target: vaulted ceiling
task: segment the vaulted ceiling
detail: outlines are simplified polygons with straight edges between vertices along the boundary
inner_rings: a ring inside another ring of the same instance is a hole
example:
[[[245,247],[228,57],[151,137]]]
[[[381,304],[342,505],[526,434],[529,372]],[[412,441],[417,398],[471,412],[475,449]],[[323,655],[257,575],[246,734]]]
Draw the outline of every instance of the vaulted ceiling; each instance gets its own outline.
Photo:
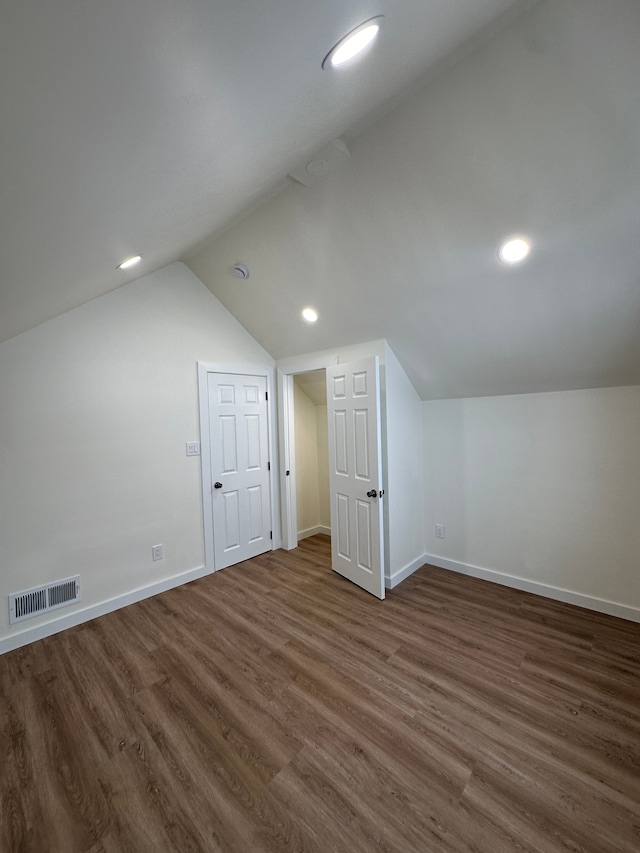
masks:
[[[640,50],[640,5],[634,0],[422,0],[294,2],[284,0],[114,0],[101,4],[36,0],[6,7],[0,28],[0,102],[2,106],[0,185],[0,342],[181,257],[276,358],[386,336],[423,398],[640,383]],[[342,34],[375,14],[385,14],[385,25],[373,50],[340,72],[321,70],[323,56]],[[286,178],[338,136],[352,151],[350,160],[310,188]],[[501,268],[494,257],[498,241],[510,232],[526,232],[534,243],[531,259],[516,269]],[[120,260],[141,251],[144,261],[128,274],[115,269]],[[298,313],[308,303],[321,313],[314,328],[301,323]],[[240,283],[231,270],[236,261],[248,264],[251,278]]]
[[[292,186],[188,258],[191,268],[276,358],[386,337],[423,399],[553,391],[640,383],[640,3],[629,0],[549,0],[536,4],[432,79],[427,76],[402,104],[350,141],[351,158],[341,169],[311,188]],[[527,235],[533,247],[528,261],[508,268],[497,259],[498,244],[512,233]],[[307,304],[316,308],[320,318],[312,328],[300,320],[300,312]],[[249,265],[251,278],[241,283],[230,270],[238,259]]]

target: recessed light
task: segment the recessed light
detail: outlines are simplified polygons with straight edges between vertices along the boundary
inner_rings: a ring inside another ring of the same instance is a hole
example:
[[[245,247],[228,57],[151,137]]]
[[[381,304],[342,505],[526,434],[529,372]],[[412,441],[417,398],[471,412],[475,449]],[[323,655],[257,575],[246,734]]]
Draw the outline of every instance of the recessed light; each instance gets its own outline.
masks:
[[[310,324],[315,323],[318,319],[318,314],[316,310],[310,307],[306,307],[302,312],[302,316],[305,321]]]
[[[322,68],[340,66],[360,53],[376,38],[385,16],[381,15],[367,20],[346,35],[331,49],[322,62]]]
[[[126,270],[134,266],[141,261],[142,257],[141,255],[135,255],[128,258],[122,262],[117,266],[117,269],[122,270]]]
[[[517,236],[509,238],[501,244],[498,250],[498,258],[504,263],[514,265],[519,263],[526,259],[530,252],[531,248],[530,242],[524,237]]]

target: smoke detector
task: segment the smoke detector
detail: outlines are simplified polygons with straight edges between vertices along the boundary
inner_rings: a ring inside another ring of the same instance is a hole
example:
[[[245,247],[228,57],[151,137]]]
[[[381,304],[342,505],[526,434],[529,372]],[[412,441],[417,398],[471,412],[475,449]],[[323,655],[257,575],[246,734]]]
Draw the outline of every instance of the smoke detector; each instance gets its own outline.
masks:
[[[239,264],[234,265],[233,270],[236,277],[242,280],[245,280],[249,278],[249,270],[247,266],[243,264],[237,263]]]

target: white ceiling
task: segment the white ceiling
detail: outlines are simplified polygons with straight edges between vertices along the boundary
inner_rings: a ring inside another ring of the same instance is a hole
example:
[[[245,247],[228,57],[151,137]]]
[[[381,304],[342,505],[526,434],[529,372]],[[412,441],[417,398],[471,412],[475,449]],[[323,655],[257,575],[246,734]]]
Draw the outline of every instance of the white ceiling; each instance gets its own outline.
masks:
[[[423,399],[517,393],[640,384],[640,3],[635,0],[543,0],[489,34],[436,77],[427,74],[394,109],[349,139],[352,157],[339,171],[310,188],[292,185],[187,257],[188,264],[273,356],[279,358],[386,337]],[[530,260],[516,268],[505,268],[495,260],[499,241],[513,231],[528,234],[534,243]],[[237,260],[249,265],[252,278],[239,284],[230,271]],[[300,310],[311,303],[321,316],[315,327],[300,321]],[[376,72],[377,51],[363,62],[353,80]]]
[[[100,3],[77,0],[31,0],[4,5],[0,30],[0,103],[2,111],[0,185],[0,341],[181,257],[247,208],[282,187],[287,173],[317,147],[371,119],[401,89],[514,4],[511,0],[274,0],[116,0]],[[382,12],[387,21],[373,60],[338,75],[320,69],[322,58],[338,38],[361,21]],[[141,251],[143,264],[127,275],[114,269],[121,259]]]
[[[555,390],[640,383],[640,3],[635,0],[372,0],[111,0],[107,3],[34,0],[6,6],[0,28],[0,257],[0,342],[181,257],[275,358],[386,337],[424,399]],[[320,70],[324,54],[345,31],[379,12],[387,16],[380,39],[366,57],[339,73]],[[353,157],[311,189],[293,185],[285,176],[330,140],[345,137]],[[529,233],[535,246],[529,263],[508,271],[494,260],[498,240],[512,231]],[[127,274],[115,270],[119,260],[142,251],[143,263]],[[300,322],[299,310],[311,302],[321,314],[314,328]],[[251,266],[251,279],[239,283],[230,270],[238,260]]]

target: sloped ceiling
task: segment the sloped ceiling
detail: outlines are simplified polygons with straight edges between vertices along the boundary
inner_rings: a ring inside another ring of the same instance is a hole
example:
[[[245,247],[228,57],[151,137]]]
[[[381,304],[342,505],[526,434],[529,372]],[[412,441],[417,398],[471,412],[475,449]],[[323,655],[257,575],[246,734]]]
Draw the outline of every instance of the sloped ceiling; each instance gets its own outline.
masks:
[[[317,406],[327,406],[326,381],[326,371],[323,369],[300,374],[294,376],[294,381],[312,402]]]
[[[322,144],[366,122],[406,86],[516,4],[511,0],[350,0],[240,0],[33,0],[4,4],[0,22],[0,258],[0,341],[177,259],[202,242],[242,211],[280,189],[290,170]],[[367,61],[336,75],[321,69],[322,57],[339,38],[362,21],[382,12],[387,17],[383,37]],[[140,251],[144,262],[129,275],[115,270],[118,262]]]
[[[275,358],[385,337],[397,354],[423,399],[561,390],[640,383],[640,3],[630,0],[548,0],[535,5],[434,79],[428,76],[400,106],[348,141],[353,156],[342,169],[314,187],[291,186],[186,258],[194,271]],[[499,241],[513,232],[528,235],[534,244],[530,260],[515,269],[501,266],[495,257]],[[314,305],[321,317],[315,326],[304,325],[299,316],[304,305]],[[238,260],[250,266],[251,279],[239,283],[230,270]]]

